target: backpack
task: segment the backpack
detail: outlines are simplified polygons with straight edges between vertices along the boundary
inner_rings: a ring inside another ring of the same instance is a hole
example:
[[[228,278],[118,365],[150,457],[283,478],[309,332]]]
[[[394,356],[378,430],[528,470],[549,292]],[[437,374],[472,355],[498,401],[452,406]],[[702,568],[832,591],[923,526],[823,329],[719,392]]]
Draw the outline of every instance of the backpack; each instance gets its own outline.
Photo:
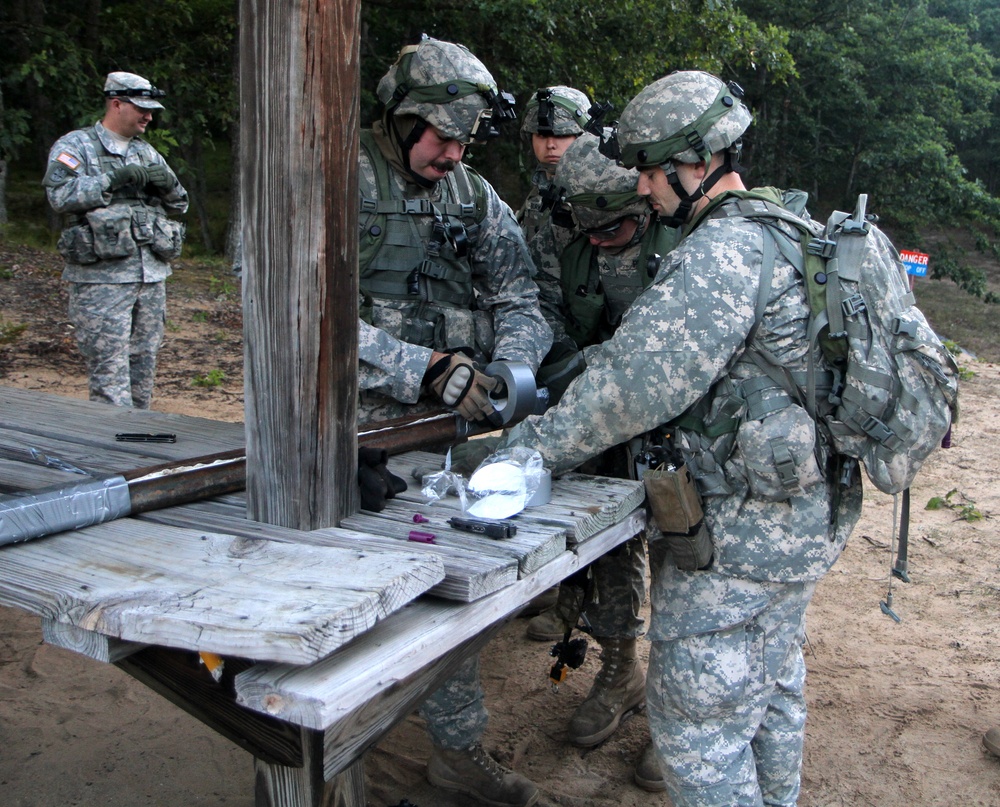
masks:
[[[807,410],[825,431],[836,452],[861,462],[871,482],[884,493],[895,494],[908,488],[925,459],[939,446],[958,416],[958,367],[915,303],[902,262],[888,238],[866,216],[867,195],[860,195],[854,215],[835,211],[824,226],[798,216],[777,203],[780,198],[771,188],[737,193],[741,215],[764,223],[773,247],[766,246],[754,323],[748,342],[748,353],[761,369]],[[814,368],[808,368],[805,389],[753,339],[769,296],[776,249],[805,279],[811,313],[809,336],[819,345],[833,373],[832,392],[817,400]],[[801,232],[797,243],[776,222],[785,221]]]

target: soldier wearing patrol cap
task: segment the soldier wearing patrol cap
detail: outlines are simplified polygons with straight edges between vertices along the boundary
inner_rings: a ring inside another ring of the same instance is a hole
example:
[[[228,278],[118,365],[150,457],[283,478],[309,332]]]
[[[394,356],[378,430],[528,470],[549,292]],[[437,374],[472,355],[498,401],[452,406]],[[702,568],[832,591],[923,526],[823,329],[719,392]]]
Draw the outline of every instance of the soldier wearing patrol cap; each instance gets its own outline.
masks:
[[[535,371],[551,345],[551,330],[540,312],[530,256],[514,215],[489,184],[462,162],[467,145],[493,138],[504,120],[513,118],[512,98],[500,92],[486,67],[463,46],[426,37],[403,49],[378,86],[381,114],[371,130],[361,131],[359,241],[360,308],[359,327],[359,421],[365,423],[447,405],[469,420],[485,419],[494,411],[489,395],[496,382],[481,371],[485,362],[500,360],[521,361]],[[538,801],[538,788],[524,777],[501,767],[480,745],[487,721],[477,654],[467,660],[421,707],[434,745],[426,773],[430,783],[500,807],[527,807]]]
[[[51,207],[63,216],[65,225],[57,246],[67,263],[62,278],[69,282],[69,316],[88,369],[90,400],[149,409],[154,380],[157,353],[163,338],[165,318],[165,278],[171,274],[170,260],[180,255],[185,225],[167,216],[187,211],[188,195],[162,156],[141,138],[165,94],[140,75],[114,71],[105,78],[105,116],[94,125],[62,136],[52,147],[43,183]]]
[[[773,189],[746,190],[738,171],[740,139],[752,120],[739,88],[701,71],[683,71],[666,76],[643,89],[624,109],[615,136],[602,145],[626,167],[639,169],[637,189],[667,223],[683,226],[681,243],[666,257],[651,286],[635,299],[612,338],[586,351],[587,368],[571,383],[557,406],[514,427],[499,448],[520,445],[538,449],[554,474],[569,470],[609,448],[640,436],[651,443],[645,480],[654,515],[648,533],[652,580],[646,701],[653,746],[645,751],[639,768],[648,779],[661,775],[673,807],[795,806],[799,793],[806,710],[802,648],[805,612],[818,580],[833,566],[861,512],[861,484],[857,474],[844,474],[844,463],[810,416],[762,366],[801,379],[812,364],[821,378],[831,368],[807,332],[811,307],[793,255],[775,249],[752,201],[785,198]]]

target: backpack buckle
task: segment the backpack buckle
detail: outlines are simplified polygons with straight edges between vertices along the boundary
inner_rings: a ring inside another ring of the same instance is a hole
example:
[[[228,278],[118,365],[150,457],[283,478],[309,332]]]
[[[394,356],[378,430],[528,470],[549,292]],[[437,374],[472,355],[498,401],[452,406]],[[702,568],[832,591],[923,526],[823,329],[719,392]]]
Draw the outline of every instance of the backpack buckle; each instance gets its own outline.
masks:
[[[430,214],[433,210],[431,202],[426,199],[405,199],[403,202],[403,213],[408,214]]]
[[[817,237],[810,240],[807,246],[807,253],[828,259],[833,257],[836,251],[837,244],[835,240],[820,238]]]
[[[861,294],[857,293],[847,298],[842,301],[842,308],[846,317],[851,317],[865,311],[867,307],[864,299]]]
[[[878,443],[884,445],[891,439],[895,437],[895,433],[883,422],[874,416],[869,416],[861,426],[862,430]]]
[[[902,334],[912,339],[916,338],[917,332],[917,323],[913,321],[905,321],[898,317],[892,320],[890,328],[892,335],[898,335]]]

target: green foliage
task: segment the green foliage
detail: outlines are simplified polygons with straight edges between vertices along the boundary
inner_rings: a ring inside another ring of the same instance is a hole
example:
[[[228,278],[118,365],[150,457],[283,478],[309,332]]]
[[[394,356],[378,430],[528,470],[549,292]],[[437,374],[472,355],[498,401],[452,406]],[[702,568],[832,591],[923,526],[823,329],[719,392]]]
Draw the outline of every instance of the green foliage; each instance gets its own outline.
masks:
[[[226,379],[225,373],[220,368],[214,368],[206,374],[199,374],[192,379],[192,385],[202,388],[211,389],[220,386]]]
[[[27,328],[27,324],[12,323],[7,321],[0,317],[0,345],[7,344],[12,344]]]
[[[932,497],[928,502],[925,509],[932,510],[948,509],[956,513],[958,519],[970,522],[981,520],[990,517],[977,508],[974,501],[956,489],[951,490],[943,497]],[[953,500],[954,496],[958,500]]]

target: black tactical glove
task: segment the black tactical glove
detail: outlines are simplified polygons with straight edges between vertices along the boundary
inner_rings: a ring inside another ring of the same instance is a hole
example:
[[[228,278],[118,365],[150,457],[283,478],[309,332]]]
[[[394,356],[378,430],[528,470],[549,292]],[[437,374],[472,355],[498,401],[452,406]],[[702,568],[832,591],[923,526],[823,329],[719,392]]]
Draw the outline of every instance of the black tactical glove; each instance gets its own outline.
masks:
[[[388,501],[408,488],[405,481],[389,472],[387,466],[388,455],[385,450],[366,447],[358,447],[358,482],[362,509],[377,512],[383,511]]]
[[[586,369],[586,364],[582,351],[576,351],[564,345],[555,345],[546,356],[537,374],[537,383],[541,386],[547,387],[549,392],[549,407],[555,406],[561,398],[572,381]]]
[[[135,185],[138,189],[145,186],[149,180],[147,169],[139,165],[129,164],[113,170],[108,175],[110,179],[110,186],[111,190],[115,190],[129,184]]]
[[[168,193],[174,189],[175,185],[175,180],[165,166],[161,164],[155,164],[145,169],[148,177],[148,183],[152,185],[161,193]]]
[[[446,405],[457,410],[462,417],[470,421],[478,421],[486,419],[494,413],[495,409],[489,397],[489,392],[495,390],[500,380],[487,376],[478,370],[470,357],[461,352],[449,352],[431,364],[423,379]]]

